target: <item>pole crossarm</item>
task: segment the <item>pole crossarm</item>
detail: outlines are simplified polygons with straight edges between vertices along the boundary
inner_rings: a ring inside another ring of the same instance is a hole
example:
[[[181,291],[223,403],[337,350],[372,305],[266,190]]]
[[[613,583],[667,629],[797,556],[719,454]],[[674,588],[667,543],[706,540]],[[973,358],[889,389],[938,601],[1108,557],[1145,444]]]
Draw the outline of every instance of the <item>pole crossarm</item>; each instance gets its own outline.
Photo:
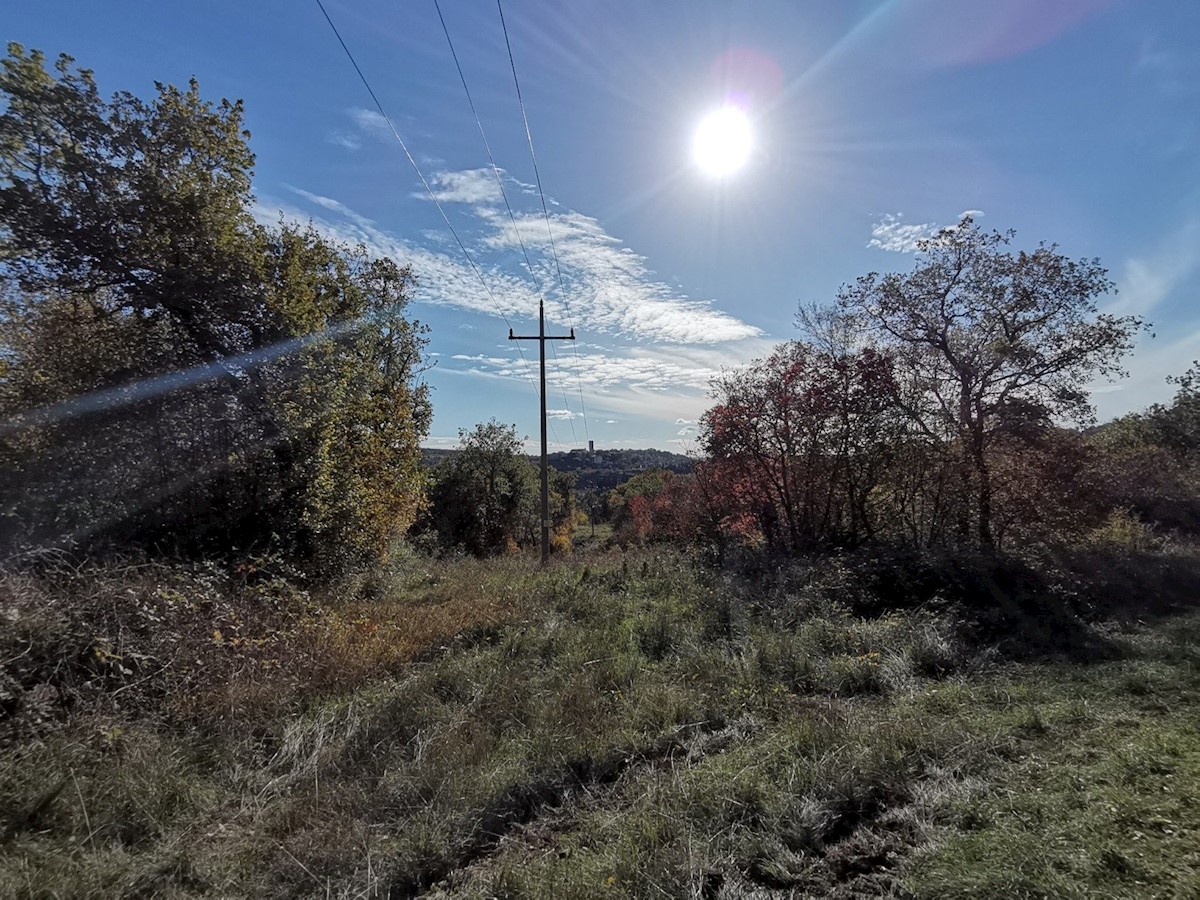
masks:
[[[545,348],[547,340],[576,340],[573,327],[568,335],[549,335],[545,334],[544,304],[539,299],[539,333],[535,335],[516,335],[510,326],[508,340],[535,340],[539,342],[540,372],[540,399],[541,451],[541,561],[544,566],[549,561],[549,536],[550,528],[548,474],[547,410],[546,401],[546,357]]]
[[[527,336],[514,334],[511,327],[508,338],[510,340],[576,340],[575,335],[573,327],[569,335],[535,335]]]

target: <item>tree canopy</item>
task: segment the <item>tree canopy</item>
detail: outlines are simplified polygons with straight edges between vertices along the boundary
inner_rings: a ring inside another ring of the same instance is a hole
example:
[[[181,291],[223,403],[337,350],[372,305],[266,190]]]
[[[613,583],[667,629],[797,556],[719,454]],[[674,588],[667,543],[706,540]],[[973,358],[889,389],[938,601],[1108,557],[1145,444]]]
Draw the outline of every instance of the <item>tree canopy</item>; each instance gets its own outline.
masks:
[[[731,506],[726,515],[752,515],[769,542],[795,549],[830,543],[858,543],[876,530],[866,502],[879,477],[881,456],[894,432],[896,388],[890,359],[874,350],[830,352],[808,343],[794,341],[780,345],[770,357],[714,380],[713,391],[718,403],[702,417],[702,442],[713,463],[704,474],[708,482],[726,485]]]
[[[207,102],[193,80],[185,90],[159,83],[150,101],[125,92],[102,98],[92,73],[62,55],[50,71],[42,54],[11,44],[0,71],[0,345],[5,374],[0,392],[0,460],[14,476],[0,488],[0,536],[8,547],[47,543],[98,546],[106,542],[211,551],[271,546],[343,561],[378,555],[414,520],[424,496],[418,446],[430,417],[427,389],[421,382],[423,327],[404,318],[413,276],[394,262],[329,242],[309,227],[255,222],[251,185],[253,160],[240,101]]]
[[[444,549],[460,549],[480,557],[532,545],[538,540],[540,529],[540,495],[538,470],[521,451],[522,444],[514,425],[505,425],[493,419],[475,426],[474,430],[460,430],[458,452],[438,465],[433,474],[429,508],[424,525]],[[552,548],[567,549],[577,521],[571,475],[551,470]]]
[[[1008,424],[1090,419],[1092,410],[1086,389],[1093,378],[1120,375],[1120,364],[1142,323],[1138,318],[1099,312],[1096,300],[1114,287],[1097,259],[1069,260],[1052,244],[1014,253],[1007,249],[1014,233],[985,232],[969,218],[919,243],[916,265],[909,274],[864,275],[839,293],[835,305],[864,338],[893,359],[903,383],[897,403],[920,434],[940,445],[952,446],[962,462],[958,477],[973,503],[960,505],[960,530],[973,529],[981,544],[994,544],[990,449]]]
[[[1097,378],[1116,377],[1142,323],[1137,317],[1108,315],[1097,303],[1113,287],[1098,259],[1071,260],[1046,243],[1031,251],[1009,251],[1013,233],[984,232],[969,218],[920,243],[911,272],[868,275],[843,288],[830,305],[801,307],[798,321],[804,339],[779,345],[769,356],[713,380],[714,405],[702,419],[701,439],[708,458],[697,466],[689,491],[677,490],[669,503],[688,508],[695,521],[686,527],[656,508],[654,520],[672,521],[674,532],[692,534],[719,551],[731,541],[793,552],[882,540],[929,546],[993,547],[1007,542],[1079,537],[1123,505],[1119,473],[1153,470],[1147,445],[1182,448],[1192,442],[1196,373],[1182,376],[1176,404],[1126,426],[1132,447],[1128,463],[1118,463],[1099,443],[1071,425],[1087,425],[1093,417],[1087,390]],[[1161,479],[1135,497],[1163,496]]]

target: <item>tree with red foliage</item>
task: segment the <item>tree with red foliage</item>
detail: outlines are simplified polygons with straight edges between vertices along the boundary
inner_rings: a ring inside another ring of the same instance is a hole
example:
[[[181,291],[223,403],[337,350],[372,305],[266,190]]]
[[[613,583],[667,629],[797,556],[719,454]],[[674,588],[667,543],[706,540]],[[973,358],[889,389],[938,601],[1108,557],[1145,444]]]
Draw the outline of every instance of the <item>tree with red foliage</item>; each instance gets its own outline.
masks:
[[[876,530],[867,501],[880,476],[894,422],[896,386],[889,358],[871,349],[839,352],[796,341],[780,345],[772,355],[713,382],[718,404],[703,417],[701,439],[710,459],[704,474],[705,490],[723,512],[723,521],[745,533],[752,523],[768,546],[795,550],[828,544],[858,544]]]
[[[652,500],[660,494],[675,475],[667,469],[649,469],[632,477],[609,492],[606,499],[614,529],[614,536],[619,544],[643,543],[653,531]]]

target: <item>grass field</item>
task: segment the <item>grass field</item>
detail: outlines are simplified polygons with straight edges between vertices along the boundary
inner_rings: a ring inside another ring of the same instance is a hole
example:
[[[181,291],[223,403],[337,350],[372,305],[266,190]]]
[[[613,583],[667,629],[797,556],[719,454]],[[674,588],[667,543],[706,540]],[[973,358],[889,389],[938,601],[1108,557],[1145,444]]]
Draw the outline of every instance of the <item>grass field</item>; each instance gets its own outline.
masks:
[[[833,565],[749,577],[707,571],[674,554],[649,552],[590,556],[541,571],[525,560],[433,561],[414,557],[335,592],[308,592],[294,575],[265,561],[233,571],[155,566],[4,576],[0,748],[0,895],[18,897],[201,896],[737,897],[748,896],[1071,897],[1195,897],[1200,893],[1200,618],[1186,596],[1166,615],[1040,614],[1026,601],[1021,623],[942,599],[882,613],[847,568]]]

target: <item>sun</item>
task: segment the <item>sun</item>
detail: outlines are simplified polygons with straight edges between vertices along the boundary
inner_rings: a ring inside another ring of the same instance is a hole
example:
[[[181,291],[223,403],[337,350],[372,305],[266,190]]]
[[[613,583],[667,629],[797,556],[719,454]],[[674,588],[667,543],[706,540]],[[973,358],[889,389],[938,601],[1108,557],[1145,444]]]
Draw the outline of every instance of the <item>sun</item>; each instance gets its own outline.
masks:
[[[708,114],[699,124],[695,132],[692,145],[693,157],[700,169],[710,176],[719,178],[732,174],[742,167],[748,160],[753,146],[753,136],[749,118],[741,108],[726,105]]]

